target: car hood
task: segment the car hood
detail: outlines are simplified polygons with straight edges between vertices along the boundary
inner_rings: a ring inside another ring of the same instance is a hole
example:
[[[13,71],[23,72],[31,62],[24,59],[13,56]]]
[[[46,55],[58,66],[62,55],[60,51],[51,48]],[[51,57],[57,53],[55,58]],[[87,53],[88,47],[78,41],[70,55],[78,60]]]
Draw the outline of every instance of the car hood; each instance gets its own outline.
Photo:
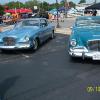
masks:
[[[100,39],[100,27],[84,27],[82,28],[76,28],[74,31],[77,38],[77,40],[79,43],[79,44],[83,45],[87,45],[87,41],[95,39]]]
[[[1,34],[1,37],[11,37],[20,38],[25,36],[29,36],[34,35],[37,31],[38,33],[39,28],[37,27],[22,27],[20,28],[15,28],[11,30],[4,32]]]

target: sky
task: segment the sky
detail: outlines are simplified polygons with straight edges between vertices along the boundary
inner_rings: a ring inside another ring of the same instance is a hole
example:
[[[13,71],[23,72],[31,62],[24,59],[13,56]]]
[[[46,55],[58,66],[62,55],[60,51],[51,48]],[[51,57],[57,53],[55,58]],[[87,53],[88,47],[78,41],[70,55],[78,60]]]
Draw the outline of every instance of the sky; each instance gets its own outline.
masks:
[[[6,3],[10,1],[19,1],[24,2],[29,0],[0,0],[0,4],[2,4]],[[57,1],[55,0],[39,0],[41,1],[45,1],[51,3],[55,3]],[[74,1],[72,2],[77,3],[81,0],[66,0],[69,1]],[[94,1],[96,0],[86,0],[88,4],[89,3]],[[100,0],[97,0],[97,2],[100,2]],[[59,3],[61,0],[58,0]]]

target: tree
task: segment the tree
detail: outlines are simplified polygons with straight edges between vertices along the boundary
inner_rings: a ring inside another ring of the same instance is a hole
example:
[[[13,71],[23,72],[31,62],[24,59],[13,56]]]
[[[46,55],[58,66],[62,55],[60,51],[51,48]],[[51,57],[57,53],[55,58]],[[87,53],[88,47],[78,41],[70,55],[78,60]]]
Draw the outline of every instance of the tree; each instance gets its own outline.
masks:
[[[76,4],[71,1],[69,3],[69,7],[71,8],[75,8]]]
[[[3,15],[4,13],[4,8],[1,4],[0,6],[0,15]]]
[[[25,3],[25,7],[28,8],[34,9],[34,6],[39,6],[39,1],[35,0],[31,0],[26,2]]]
[[[49,7],[49,4],[48,3],[44,1],[45,2],[41,2],[40,4],[40,8],[45,11],[48,11]]]
[[[86,0],[80,0],[79,4],[84,3],[86,3]]]
[[[16,1],[18,2],[11,1],[13,2],[6,3],[5,6],[8,6],[9,9],[20,8],[26,7],[25,6],[22,2]]]
[[[48,10],[51,10],[56,8],[56,3],[52,3],[54,4],[49,4],[49,6]]]
[[[75,8],[76,4],[74,2],[70,1],[71,2],[67,2],[67,7],[68,5],[71,9],[72,7]],[[59,7],[65,6],[65,0],[62,0],[59,5],[61,6]]]
[[[62,0],[59,5],[61,6],[59,7],[65,6],[65,0]]]

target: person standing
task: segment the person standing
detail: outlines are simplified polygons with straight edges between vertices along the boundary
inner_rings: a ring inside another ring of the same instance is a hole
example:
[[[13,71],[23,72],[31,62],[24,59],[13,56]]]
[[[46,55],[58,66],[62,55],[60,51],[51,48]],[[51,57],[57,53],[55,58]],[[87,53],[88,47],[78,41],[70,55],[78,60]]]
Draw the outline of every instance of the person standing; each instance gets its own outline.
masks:
[[[96,16],[97,12],[98,11],[94,10],[93,9],[92,16]]]
[[[61,11],[60,16],[61,22],[64,22],[64,15]]]

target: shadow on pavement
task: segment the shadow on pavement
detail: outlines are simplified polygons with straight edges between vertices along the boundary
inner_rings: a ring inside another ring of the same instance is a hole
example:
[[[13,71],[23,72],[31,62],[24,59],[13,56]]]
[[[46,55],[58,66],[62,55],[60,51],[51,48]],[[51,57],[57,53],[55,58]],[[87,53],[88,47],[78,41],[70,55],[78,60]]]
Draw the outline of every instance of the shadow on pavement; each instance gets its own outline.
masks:
[[[95,60],[95,61],[90,58],[85,58],[84,60],[81,58],[76,58],[72,59],[69,57],[70,60],[69,61],[73,63],[76,63],[87,64],[100,65],[100,61],[99,60]]]
[[[19,78],[19,76],[14,76],[16,77],[11,77],[6,79],[1,83],[0,84],[0,100],[7,100],[7,99],[6,95],[5,95],[8,90],[12,87],[13,87],[16,82]]]

